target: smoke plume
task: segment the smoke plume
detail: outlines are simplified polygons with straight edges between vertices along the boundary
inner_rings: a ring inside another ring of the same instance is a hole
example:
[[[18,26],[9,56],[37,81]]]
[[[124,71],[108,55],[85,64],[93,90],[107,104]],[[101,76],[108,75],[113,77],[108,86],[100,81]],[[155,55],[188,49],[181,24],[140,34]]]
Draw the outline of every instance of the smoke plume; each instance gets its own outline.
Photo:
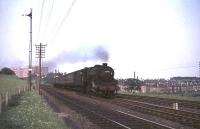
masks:
[[[2,58],[0,60],[0,67],[25,67],[25,64],[24,66],[25,62],[21,60],[14,57],[11,57],[6,59]],[[12,58],[12,60],[10,59],[11,58]]]
[[[48,61],[45,63],[44,64],[49,67],[50,71],[51,70],[55,69],[57,65],[67,63],[74,63],[90,61],[102,61],[107,62],[109,59],[109,54],[107,50],[103,47],[102,46],[99,46],[90,48],[92,47],[86,48],[88,47],[82,47],[77,49],[73,51],[63,51],[54,58],[52,60]]]

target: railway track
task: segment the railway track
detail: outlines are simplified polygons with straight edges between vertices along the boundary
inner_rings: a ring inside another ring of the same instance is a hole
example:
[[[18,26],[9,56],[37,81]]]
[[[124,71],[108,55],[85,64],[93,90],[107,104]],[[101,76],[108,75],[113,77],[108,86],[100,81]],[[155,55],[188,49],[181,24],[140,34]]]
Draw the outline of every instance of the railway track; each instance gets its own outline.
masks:
[[[200,102],[195,101],[181,100],[175,99],[161,98],[155,97],[143,96],[129,95],[125,95],[121,94],[117,96],[120,98],[124,98],[134,100],[145,102],[156,104],[160,105],[164,105],[167,106],[172,107],[173,103],[178,103],[179,107],[182,108],[187,108],[196,109],[200,110]]]
[[[200,114],[197,114],[193,112],[179,110],[175,110],[171,108],[166,107],[148,103],[138,101],[134,101],[130,99],[126,99],[119,98],[112,100],[111,103],[114,104],[124,107],[128,108],[128,109],[143,113],[143,114],[147,114],[152,115],[159,117],[176,122],[183,124],[183,125],[192,127],[196,128],[200,128]]]
[[[141,118],[125,112],[123,112],[119,110],[105,108],[104,106],[90,103],[82,100],[80,99],[75,98],[71,96],[63,94],[56,90],[52,90],[51,88],[43,88],[43,90],[44,90],[56,98],[60,100],[67,106],[79,113],[85,116],[89,119],[95,124],[104,129],[147,129],[145,128],[152,129],[173,129],[172,127],[165,125],[160,124],[146,119]]]

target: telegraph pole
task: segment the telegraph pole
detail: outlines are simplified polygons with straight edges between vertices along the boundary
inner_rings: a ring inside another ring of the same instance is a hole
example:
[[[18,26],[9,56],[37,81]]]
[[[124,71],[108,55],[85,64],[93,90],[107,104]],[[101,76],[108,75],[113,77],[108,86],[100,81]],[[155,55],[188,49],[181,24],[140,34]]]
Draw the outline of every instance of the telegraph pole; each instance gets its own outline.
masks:
[[[36,58],[39,58],[39,88],[38,86],[39,90],[39,94],[40,92],[41,78],[41,74],[42,70],[41,72],[42,62],[42,58],[45,58],[45,49],[46,45],[43,45],[41,42],[39,45],[35,45],[36,47]]]
[[[24,16],[28,16],[30,19],[30,36],[29,51],[29,65],[28,76],[29,80],[28,78],[29,82],[29,87],[31,91],[32,83],[32,7],[30,10],[30,13],[28,14],[23,15],[25,14],[21,15]]]

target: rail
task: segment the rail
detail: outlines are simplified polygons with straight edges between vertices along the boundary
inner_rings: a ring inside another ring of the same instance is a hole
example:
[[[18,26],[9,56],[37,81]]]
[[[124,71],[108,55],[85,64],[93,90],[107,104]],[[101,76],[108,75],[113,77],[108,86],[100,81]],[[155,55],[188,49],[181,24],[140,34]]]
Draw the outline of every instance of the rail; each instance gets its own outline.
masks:
[[[173,129],[173,128],[168,126],[156,123],[156,122],[145,120],[144,119],[139,117],[135,117],[132,115],[124,113],[111,109],[104,108],[103,106],[99,105],[94,105],[90,103],[81,101],[81,99],[76,99],[70,96],[67,96],[55,90],[45,88],[44,90],[51,94],[52,95],[62,101],[68,106],[69,106],[75,110],[88,118],[93,122],[102,128],[107,129],[105,128],[112,129],[120,128],[129,129],[147,128],[158,129]]]

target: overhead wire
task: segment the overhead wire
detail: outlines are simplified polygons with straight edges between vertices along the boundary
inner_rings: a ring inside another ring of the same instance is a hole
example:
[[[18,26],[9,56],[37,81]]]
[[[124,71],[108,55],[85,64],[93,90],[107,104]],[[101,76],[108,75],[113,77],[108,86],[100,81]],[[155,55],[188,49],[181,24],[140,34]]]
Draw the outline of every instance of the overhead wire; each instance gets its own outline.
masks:
[[[54,29],[57,30],[53,32],[56,32],[55,35],[51,36],[55,38],[56,38],[57,35],[61,29],[64,23],[69,16],[74,5],[75,5],[76,1],[77,0],[73,0],[65,14],[63,18],[61,17],[60,23],[57,27],[57,28]],[[42,37],[41,33],[41,29],[43,26],[41,25],[45,25],[41,23],[45,22],[44,21],[44,7],[46,2],[44,1],[46,0],[43,0],[42,3],[40,13],[38,31],[36,43],[37,41],[37,43],[40,42],[41,38],[42,38],[41,35]],[[47,25],[46,23],[44,28],[44,32],[43,30],[44,34],[48,29],[49,23],[50,25],[50,21],[52,18],[52,13],[54,8],[54,4],[55,2],[56,1],[52,0],[51,6],[49,11],[51,11],[47,14],[49,14],[47,18]],[[38,64],[38,60],[37,59],[35,63]]]
[[[67,11],[61,21],[59,25],[58,26],[58,27],[55,32],[55,34],[56,35],[52,36],[51,42],[52,41],[56,38],[60,31],[64,23],[69,16],[74,5],[75,5],[76,1],[77,0],[73,0]]]
[[[40,40],[41,32],[41,28],[43,27],[41,27],[43,20],[43,12],[44,10],[45,0],[43,0],[42,3],[42,4],[41,8],[40,13],[41,11],[39,20],[38,33],[36,43],[39,43],[41,39]],[[34,63],[36,63],[36,67],[39,62],[39,58],[35,60],[37,61]]]
[[[44,39],[46,39],[46,35],[47,37],[46,33],[48,29],[49,23],[51,19],[52,15],[52,13],[54,6],[54,0],[52,0],[52,1],[49,14],[48,16],[46,25],[44,31],[44,35],[45,33]]]
[[[43,17],[43,10],[45,2],[45,0],[43,0],[42,3],[41,11],[39,12],[41,12],[39,25],[38,32],[37,42],[39,42],[40,38],[41,25]]]

